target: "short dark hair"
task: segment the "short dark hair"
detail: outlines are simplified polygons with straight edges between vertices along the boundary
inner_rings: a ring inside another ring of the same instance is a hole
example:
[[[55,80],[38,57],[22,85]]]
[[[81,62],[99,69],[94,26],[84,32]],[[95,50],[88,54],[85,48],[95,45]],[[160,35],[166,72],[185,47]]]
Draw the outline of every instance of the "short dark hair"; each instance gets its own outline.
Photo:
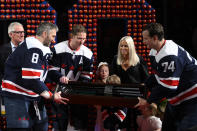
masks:
[[[54,30],[58,31],[58,29],[57,25],[56,25],[52,23],[46,22],[42,22],[44,23],[40,23],[38,27],[37,26],[36,35],[41,36],[44,31],[48,32],[48,34],[51,30],[56,29]]]
[[[164,31],[163,26],[159,23],[149,23],[151,24],[147,24],[143,29],[143,31],[147,30],[149,32],[149,36],[152,37],[156,35],[160,41],[164,38]]]
[[[71,31],[72,36],[74,36],[78,34],[76,33],[81,33],[82,32],[87,33],[87,32],[86,28],[82,25],[74,25]]]

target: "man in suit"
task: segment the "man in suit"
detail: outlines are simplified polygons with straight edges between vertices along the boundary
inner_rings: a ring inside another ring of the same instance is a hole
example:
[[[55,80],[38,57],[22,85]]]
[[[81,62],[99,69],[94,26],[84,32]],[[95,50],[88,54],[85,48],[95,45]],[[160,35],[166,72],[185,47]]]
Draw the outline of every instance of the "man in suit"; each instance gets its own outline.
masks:
[[[7,58],[15,49],[23,40],[24,42],[24,38],[25,34],[24,29],[22,24],[18,22],[12,22],[8,27],[8,34],[11,40],[10,42],[5,44],[1,45],[0,50],[0,81],[1,81],[4,74],[4,64]]]
[[[22,24],[18,22],[13,22],[9,24],[8,29],[8,34],[11,40],[10,42],[5,44],[1,45],[0,50],[0,84],[1,86],[3,76],[4,74],[4,66],[5,62],[10,54],[11,54],[20,43],[24,41],[25,31],[24,33],[24,28]],[[2,110],[0,113],[4,114],[5,113],[4,109],[3,109]],[[1,110],[1,108],[5,108],[3,107],[5,106],[3,106],[0,104],[0,105],[1,105],[0,109]],[[0,96],[0,102],[1,104],[1,98]]]

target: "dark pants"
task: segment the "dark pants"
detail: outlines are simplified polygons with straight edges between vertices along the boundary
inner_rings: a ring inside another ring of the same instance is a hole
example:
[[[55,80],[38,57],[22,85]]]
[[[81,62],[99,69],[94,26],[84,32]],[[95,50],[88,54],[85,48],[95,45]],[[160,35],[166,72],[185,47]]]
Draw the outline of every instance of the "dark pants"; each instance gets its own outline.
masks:
[[[71,125],[75,127],[77,129],[87,129],[88,121],[88,106],[86,105],[72,104],[70,105],[71,121]]]
[[[67,105],[51,103],[49,104],[52,106],[46,109],[51,110],[52,114],[52,116],[56,116],[54,117],[49,119],[53,121],[53,125],[52,123],[54,129],[59,131],[63,131],[67,130],[68,122],[70,119],[70,124],[76,129],[87,129],[88,117],[88,106],[86,105],[81,105],[75,104]]]
[[[69,115],[68,109],[68,105],[60,104],[53,103],[49,103],[51,107],[47,109],[50,110],[51,110],[52,114],[53,117],[49,118],[49,119],[53,121],[53,125],[52,123],[54,129],[60,131],[65,131],[67,130]]]
[[[24,128],[26,129],[22,128],[7,128],[6,131],[31,131],[31,129],[28,129]]]
[[[173,106],[168,103],[166,107],[166,110],[164,115],[164,119],[162,125],[162,131],[172,131],[170,130],[177,131],[188,131],[193,128],[197,125],[197,100],[195,99],[191,100],[189,100],[179,105],[175,106]]]
[[[122,122],[120,127],[123,129],[124,128],[126,128],[127,131],[137,131],[137,129],[138,127],[136,122],[137,116],[138,115],[141,113],[136,109],[134,108],[128,108],[127,114],[126,117],[123,122]]]
[[[46,113],[46,110],[43,103],[41,101],[38,103],[38,107],[40,116],[41,119],[39,121],[37,114],[36,116],[36,111],[34,107],[34,105],[35,105],[33,101],[25,101],[24,99],[20,99],[9,97],[4,97],[4,101],[5,105],[6,114],[7,128],[10,130],[14,129],[19,130],[22,128],[21,130],[30,129],[37,131],[48,131],[48,121]]]

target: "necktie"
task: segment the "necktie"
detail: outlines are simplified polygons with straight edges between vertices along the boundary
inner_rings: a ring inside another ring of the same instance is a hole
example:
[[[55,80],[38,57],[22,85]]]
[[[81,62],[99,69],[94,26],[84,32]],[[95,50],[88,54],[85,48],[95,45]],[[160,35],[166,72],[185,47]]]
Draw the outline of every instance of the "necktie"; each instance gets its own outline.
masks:
[[[12,50],[13,53],[14,51],[16,48],[17,47],[13,47]]]

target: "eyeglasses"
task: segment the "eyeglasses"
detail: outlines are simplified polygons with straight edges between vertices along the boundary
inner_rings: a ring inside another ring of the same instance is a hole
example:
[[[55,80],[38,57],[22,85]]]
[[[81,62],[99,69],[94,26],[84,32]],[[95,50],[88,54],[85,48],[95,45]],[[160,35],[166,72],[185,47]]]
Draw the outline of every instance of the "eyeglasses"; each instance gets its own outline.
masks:
[[[13,33],[20,34],[25,34],[25,31],[12,31]]]

